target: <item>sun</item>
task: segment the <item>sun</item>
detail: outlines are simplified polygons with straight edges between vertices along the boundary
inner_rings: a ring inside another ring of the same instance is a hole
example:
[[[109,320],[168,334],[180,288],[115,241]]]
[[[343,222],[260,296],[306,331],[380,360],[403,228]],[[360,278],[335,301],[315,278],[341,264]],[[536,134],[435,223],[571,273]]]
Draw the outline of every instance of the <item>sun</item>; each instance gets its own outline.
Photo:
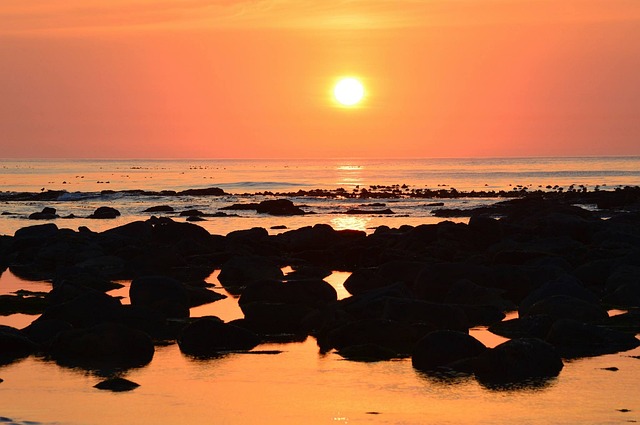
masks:
[[[343,106],[356,106],[364,97],[365,93],[365,89],[362,83],[357,78],[351,77],[346,77],[339,80],[334,87],[333,94],[336,101]]]

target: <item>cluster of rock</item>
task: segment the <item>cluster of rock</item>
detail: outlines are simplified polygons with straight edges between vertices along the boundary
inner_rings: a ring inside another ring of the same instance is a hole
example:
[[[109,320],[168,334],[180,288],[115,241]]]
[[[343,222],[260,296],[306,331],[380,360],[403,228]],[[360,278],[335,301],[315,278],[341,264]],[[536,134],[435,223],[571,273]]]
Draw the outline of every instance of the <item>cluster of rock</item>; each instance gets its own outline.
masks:
[[[376,361],[410,356],[416,370],[427,373],[469,373],[488,385],[554,377],[562,370],[562,359],[628,350],[640,345],[635,336],[640,330],[640,214],[611,212],[607,221],[581,208],[537,198],[511,200],[502,207],[500,221],[487,215],[474,215],[467,224],[444,223],[396,228],[381,227],[371,234],[350,230],[337,231],[324,224],[271,235],[262,227],[232,232],[225,236],[213,235],[196,225],[156,217],[97,233],[81,227],[77,232],[50,224],[23,228],[12,237],[0,236],[0,270],[9,267],[15,275],[31,279],[49,279],[54,283],[42,315],[24,330],[0,328],[0,358],[7,361],[39,351],[65,365],[135,367],[151,361],[154,341],[176,341],[185,355],[214,357],[228,351],[249,350],[264,341],[301,340],[314,335],[322,352],[335,351],[346,359]],[[216,317],[189,318],[189,307],[218,298],[202,281],[216,269],[220,269],[219,282],[232,294],[238,295],[244,318],[226,324]],[[482,325],[512,340],[490,349],[469,335],[469,328]],[[334,269],[353,272],[344,285],[352,296],[339,300],[334,288],[323,279]],[[129,306],[104,293],[114,280],[132,279]],[[519,318],[503,322],[506,312],[518,309]],[[622,308],[628,312],[609,318],[607,309]],[[290,265],[295,271],[285,276],[281,269]]]
[[[86,217],[90,219],[112,219],[116,218],[121,215],[120,211],[114,208],[106,206],[102,206],[97,208],[93,213]],[[44,207],[41,211],[30,214],[28,218],[31,220],[52,220],[60,217],[57,213],[57,209],[50,207]],[[78,218],[72,214],[61,218]]]

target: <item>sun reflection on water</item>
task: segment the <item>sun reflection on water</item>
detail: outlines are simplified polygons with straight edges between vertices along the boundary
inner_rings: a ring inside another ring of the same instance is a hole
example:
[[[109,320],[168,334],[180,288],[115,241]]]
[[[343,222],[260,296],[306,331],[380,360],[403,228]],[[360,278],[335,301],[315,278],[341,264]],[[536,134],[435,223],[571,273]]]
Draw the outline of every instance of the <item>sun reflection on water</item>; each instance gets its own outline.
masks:
[[[336,230],[355,230],[366,231],[370,219],[369,217],[355,216],[340,216],[332,219],[331,222],[331,226]]]

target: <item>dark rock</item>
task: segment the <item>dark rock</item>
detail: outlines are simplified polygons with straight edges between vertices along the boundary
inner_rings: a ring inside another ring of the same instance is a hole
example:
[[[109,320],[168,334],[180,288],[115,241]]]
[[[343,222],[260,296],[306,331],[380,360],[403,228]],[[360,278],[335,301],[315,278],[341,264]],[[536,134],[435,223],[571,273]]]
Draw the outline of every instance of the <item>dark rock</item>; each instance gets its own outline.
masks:
[[[564,357],[570,358],[594,356],[619,352],[632,349],[640,345],[640,341],[634,335],[590,324],[580,322],[573,320],[564,319],[556,321],[551,328],[547,336],[546,340],[555,346],[560,354]]]
[[[129,391],[134,389],[140,386],[139,384],[123,378],[117,377],[104,380],[93,386],[101,390],[107,390],[115,392],[120,392]]]
[[[370,210],[354,208],[355,209],[348,209],[345,213],[345,214],[352,215],[379,215],[377,214],[390,215],[394,214],[396,213],[392,210],[388,208],[379,210]]]
[[[527,314],[522,317],[533,315],[548,315],[555,319],[572,319],[584,322],[595,322],[605,320],[608,316],[607,311],[598,304],[588,302],[581,299],[563,295],[558,295],[546,298],[539,301],[530,307]]]
[[[4,316],[18,313],[27,314],[40,314],[45,310],[48,304],[47,300],[45,298],[44,294],[24,294],[20,293],[15,295],[0,295],[0,315]]]
[[[555,320],[555,319],[547,315],[533,315],[522,318],[516,318],[495,323],[489,326],[489,331],[495,334],[508,338],[532,338],[545,339]]]
[[[48,345],[61,333],[72,329],[74,327],[68,322],[57,319],[51,319],[49,320],[35,320],[30,325],[23,329],[23,331],[30,340],[42,345]]]
[[[189,296],[184,284],[170,277],[158,276],[147,276],[134,279],[131,283],[129,293],[132,305],[146,307],[162,313],[167,317],[178,318],[182,318],[189,317]]]
[[[233,204],[229,206],[218,208],[221,210],[232,210],[249,211],[253,210],[253,211],[257,210],[258,206],[258,203],[248,203],[244,204]]]
[[[241,305],[245,318],[231,323],[249,330],[263,336],[280,335],[284,334],[299,335],[307,335],[314,329],[309,329],[306,324],[305,319],[310,315],[316,311],[314,308],[303,304],[293,304],[262,302],[254,302]]]
[[[178,192],[178,195],[185,196],[223,196],[227,194],[223,189],[215,187],[210,188],[196,189],[189,189],[182,191]]]
[[[241,350],[250,350],[259,344],[260,340],[256,334],[245,329],[229,324],[224,323],[217,319],[213,318],[203,318],[195,321],[185,327],[179,337],[178,342],[181,351],[186,354],[196,356],[218,356],[221,352]]]
[[[256,210],[259,213],[265,213],[270,215],[281,216],[299,215],[303,215],[306,213],[301,209],[294,205],[292,201],[285,199],[278,199],[274,200],[266,200],[261,202],[257,205]]]
[[[24,333],[17,329],[7,326],[0,325],[0,366],[11,363],[19,359],[26,357],[35,352],[37,348],[36,344],[29,339]]]
[[[31,220],[49,220],[54,219],[59,217],[59,216],[56,212],[56,208],[46,207],[40,212],[37,212],[30,214],[28,218]]]
[[[411,325],[390,320],[376,319],[366,319],[347,323],[330,330],[318,340],[322,350],[327,351],[332,348],[341,350],[346,347],[371,344],[384,347],[394,352],[398,355],[410,355],[412,352],[417,341],[429,332],[433,330],[433,328],[421,325]]]
[[[424,371],[432,371],[442,367],[449,367],[453,363],[464,359],[477,357],[487,349],[480,341],[465,333],[454,331],[442,330],[431,332],[417,342],[412,355],[412,364],[414,368]]]
[[[332,271],[328,268],[321,266],[309,265],[305,264],[305,265],[297,265],[292,266],[293,271],[286,274],[285,277],[286,280],[291,280],[318,279],[322,279],[332,274]]]
[[[328,283],[320,279],[307,279],[305,280],[294,280],[285,282],[274,280],[266,280],[249,283],[245,288],[239,300],[239,304],[242,309],[245,305],[257,302],[293,304],[300,304],[312,307],[319,307],[337,301],[337,294],[335,289]]]
[[[196,209],[189,209],[191,210],[182,211],[179,215],[183,217],[201,217],[205,215],[206,214],[201,211]]]
[[[87,217],[91,219],[113,219],[121,215],[121,214],[117,209],[110,207],[103,206],[97,208],[94,213]]]
[[[475,361],[475,374],[479,381],[486,384],[501,384],[518,383],[534,378],[542,378],[558,376],[563,367],[563,362],[553,345],[539,339],[531,338],[520,338],[505,342],[480,354]]]
[[[268,259],[260,256],[234,256],[222,265],[218,279],[223,286],[233,294],[240,294],[243,288],[250,283],[265,280],[282,280],[284,275],[280,267]]]
[[[570,275],[565,274],[546,283],[537,289],[533,291],[526,297],[521,302],[518,310],[521,317],[525,316],[529,313],[529,309],[535,304],[543,299],[558,295],[562,295],[580,299],[593,304],[598,303],[598,299],[593,293],[588,290],[574,277]]]
[[[93,369],[114,368],[126,368],[143,366],[152,360],[154,353],[154,346],[150,338],[146,333],[113,323],[106,323],[84,329],[75,329],[60,333],[51,345],[50,354],[58,363],[67,366],[76,366]]]
[[[344,347],[336,352],[347,360],[367,362],[373,362],[389,360],[398,357],[398,353],[386,347],[384,347],[374,344],[363,344],[359,345],[355,345]]]
[[[154,206],[146,209],[141,212],[150,212],[152,213],[157,212],[174,212],[174,208],[170,206],[166,205],[162,205],[158,206]]]
[[[33,239],[41,241],[53,237],[57,235],[59,230],[55,224],[51,223],[45,224],[25,227],[17,230],[14,235],[14,239],[18,241],[28,239]]]
[[[269,228],[272,230],[284,230],[288,228],[286,225],[276,225]]]
[[[206,219],[199,216],[188,216],[186,220],[186,221],[191,222],[198,222],[207,221]]]
[[[227,298],[227,296],[205,288],[192,286],[193,285],[185,285],[187,292],[189,303],[189,307],[193,308],[194,307],[210,303]]]
[[[35,320],[40,321],[56,319],[70,323],[75,327],[85,327],[92,326],[97,324],[116,320],[122,306],[120,300],[105,294],[95,291],[87,291],[82,293],[78,296],[68,301],[49,306],[41,316]]]
[[[425,323],[431,325],[437,329],[453,330],[467,332],[470,326],[468,318],[464,310],[461,306],[448,304],[432,303],[426,301],[389,297],[384,300],[385,302],[382,317],[391,320],[406,323]]]
[[[349,277],[344,281],[344,287],[350,294],[355,295],[359,294],[363,292],[387,286],[393,282],[390,281],[382,276],[377,268],[361,268],[353,271]]]

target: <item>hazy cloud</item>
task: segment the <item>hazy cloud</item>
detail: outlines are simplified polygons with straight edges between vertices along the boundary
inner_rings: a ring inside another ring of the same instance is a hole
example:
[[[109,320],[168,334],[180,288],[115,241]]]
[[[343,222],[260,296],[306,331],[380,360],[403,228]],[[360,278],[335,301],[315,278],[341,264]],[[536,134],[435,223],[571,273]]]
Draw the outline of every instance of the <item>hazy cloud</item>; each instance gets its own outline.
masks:
[[[323,1],[299,0],[126,0],[93,1],[79,0],[3,0],[0,4],[0,31],[6,33],[52,32],[59,31],[83,32],[90,31],[115,31],[140,29],[275,28],[338,29],[364,29],[486,24],[578,21],[639,20],[640,12],[637,0],[423,0],[327,0]]]

